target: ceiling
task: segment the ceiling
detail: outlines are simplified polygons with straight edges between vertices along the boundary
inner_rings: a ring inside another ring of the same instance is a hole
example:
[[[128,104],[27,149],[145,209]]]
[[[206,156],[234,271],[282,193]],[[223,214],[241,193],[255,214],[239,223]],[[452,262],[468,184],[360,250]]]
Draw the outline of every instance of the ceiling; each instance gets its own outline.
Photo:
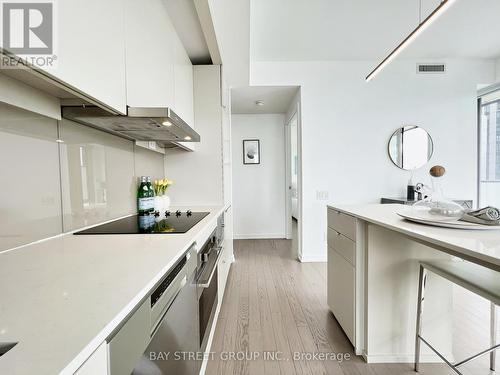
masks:
[[[435,22],[401,54],[401,58],[441,58],[448,57],[469,59],[473,58],[486,59],[495,59],[500,57],[500,24],[499,20],[500,10],[500,0],[457,0],[454,4]]]
[[[234,114],[259,114],[282,113],[286,113],[287,110],[298,89],[298,86],[252,86],[250,87],[233,88],[231,91],[231,112]],[[259,107],[255,102],[259,100],[265,104]]]
[[[419,0],[261,0],[251,0],[251,57],[252,61],[359,60],[381,59],[389,52],[419,24]],[[424,33],[404,55],[409,58],[440,57],[492,58],[500,56],[500,23],[497,18],[500,13],[500,0],[456,0],[455,4]],[[422,15],[424,19],[439,4],[440,0],[422,0]]]
[[[214,27],[216,37],[224,67],[224,77],[229,87],[234,87],[247,86],[249,82],[250,47],[250,0],[207,0]]]

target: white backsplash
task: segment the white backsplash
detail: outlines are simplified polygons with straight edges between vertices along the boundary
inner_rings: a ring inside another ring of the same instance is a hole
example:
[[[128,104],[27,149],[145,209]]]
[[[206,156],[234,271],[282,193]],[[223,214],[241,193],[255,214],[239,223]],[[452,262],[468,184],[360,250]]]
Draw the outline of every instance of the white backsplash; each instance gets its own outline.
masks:
[[[138,176],[149,175],[154,179],[164,177],[164,155],[136,147],[133,142],[65,120],[61,122],[4,104],[0,104],[0,182],[2,189],[0,200],[0,251],[100,222],[136,212],[136,182]],[[57,139],[63,140],[58,144]]]
[[[57,137],[57,121],[0,103],[0,184],[1,188],[0,201],[0,251],[6,249],[58,234],[62,228],[59,174],[59,165]]]

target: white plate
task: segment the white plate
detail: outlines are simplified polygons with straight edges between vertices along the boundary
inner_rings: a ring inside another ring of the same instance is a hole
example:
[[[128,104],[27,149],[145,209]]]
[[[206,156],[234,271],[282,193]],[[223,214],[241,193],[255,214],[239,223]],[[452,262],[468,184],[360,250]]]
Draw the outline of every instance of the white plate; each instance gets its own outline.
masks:
[[[500,230],[500,226],[492,226],[484,225],[462,221],[454,220],[446,221],[442,221],[425,219],[421,217],[412,215],[408,212],[398,212],[397,214],[407,220],[418,223],[427,225],[440,227],[457,229],[478,230]]]

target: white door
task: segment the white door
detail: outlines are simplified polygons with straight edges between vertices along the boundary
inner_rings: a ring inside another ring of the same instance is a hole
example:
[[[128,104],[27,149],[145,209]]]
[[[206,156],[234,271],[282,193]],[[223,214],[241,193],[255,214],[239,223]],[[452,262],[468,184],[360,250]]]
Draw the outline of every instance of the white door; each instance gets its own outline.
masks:
[[[297,112],[292,117],[289,123],[290,135],[290,187],[289,187],[291,203],[291,217],[297,220],[299,219],[298,206],[298,139],[298,133]]]
[[[296,256],[300,258],[301,249],[300,242],[300,230],[301,226],[300,209],[300,159],[299,136],[299,113],[297,110],[290,118],[286,126],[286,167],[287,171],[286,175],[287,203],[287,216],[286,220],[287,234],[287,238],[292,240],[292,246]]]

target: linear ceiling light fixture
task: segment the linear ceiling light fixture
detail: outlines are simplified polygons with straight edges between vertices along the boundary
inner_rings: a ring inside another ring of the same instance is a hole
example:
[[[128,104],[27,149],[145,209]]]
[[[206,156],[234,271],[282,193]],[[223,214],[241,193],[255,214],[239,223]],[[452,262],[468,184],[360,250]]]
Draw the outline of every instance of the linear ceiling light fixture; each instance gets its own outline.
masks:
[[[407,47],[440,16],[457,0],[443,0],[439,6],[426,18],[420,22],[416,29],[411,32],[388,56],[384,58],[380,64],[375,67],[366,78],[366,82],[369,82],[371,80],[379,73]]]

